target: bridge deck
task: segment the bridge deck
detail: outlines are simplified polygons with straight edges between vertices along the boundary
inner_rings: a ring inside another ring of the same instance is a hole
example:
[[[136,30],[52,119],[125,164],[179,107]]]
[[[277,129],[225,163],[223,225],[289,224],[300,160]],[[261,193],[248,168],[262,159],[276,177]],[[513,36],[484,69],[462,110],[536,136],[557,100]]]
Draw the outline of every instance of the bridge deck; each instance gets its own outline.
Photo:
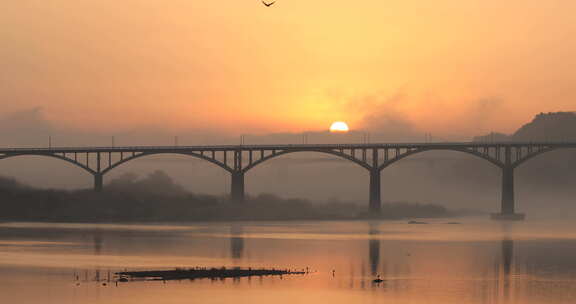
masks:
[[[187,146],[119,146],[73,147],[56,147],[34,148],[0,148],[0,153],[22,153],[39,152],[62,153],[111,152],[141,152],[164,151],[211,151],[215,150],[220,151],[254,150],[293,149],[359,149],[390,148],[461,148],[484,147],[503,147],[507,146],[512,147],[538,146],[559,147],[576,147],[576,142],[498,142],[494,143],[474,142],[443,142],[439,143],[382,143],[360,144],[288,144],[246,145],[209,145]]]

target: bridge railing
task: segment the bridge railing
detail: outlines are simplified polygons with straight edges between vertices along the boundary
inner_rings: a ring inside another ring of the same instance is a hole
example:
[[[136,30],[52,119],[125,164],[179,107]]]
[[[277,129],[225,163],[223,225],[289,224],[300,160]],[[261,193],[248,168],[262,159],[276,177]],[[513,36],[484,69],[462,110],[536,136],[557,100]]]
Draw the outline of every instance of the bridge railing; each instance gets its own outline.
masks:
[[[576,142],[554,142],[548,141],[546,142],[495,142],[491,143],[479,142],[447,142],[427,143],[423,142],[417,143],[372,143],[350,144],[275,144],[253,145],[206,145],[186,146],[176,145],[154,146],[105,146],[83,147],[54,147],[32,148],[0,148],[0,153],[37,152],[59,152],[63,153],[84,152],[106,152],[147,151],[162,150],[171,151],[176,150],[180,151],[185,150],[226,150],[230,151],[235,150],[253,150],[308,149],[341,149],[364,148],[410,148],[433,147],[474,147],[517,146],[576,146]]]

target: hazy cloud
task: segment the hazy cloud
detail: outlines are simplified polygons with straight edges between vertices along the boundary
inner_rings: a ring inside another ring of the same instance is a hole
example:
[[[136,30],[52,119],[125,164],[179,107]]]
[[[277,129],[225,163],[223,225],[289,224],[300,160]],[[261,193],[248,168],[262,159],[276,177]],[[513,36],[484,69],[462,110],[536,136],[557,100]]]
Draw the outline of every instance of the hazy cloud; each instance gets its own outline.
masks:
[[[408,97],[402,92],[397,92],[391,95],[380,94],[368,95],[354,98],[353,97],[346,107],[351,111],[361,113],[362,118],[361,123],[363,129],[370,133],[374,140],[389,141],[409,141],[417,138],[421,138],[420,133],[411,121],[403,108],[404,104],[408,102]]]
[[[43,117],[43,109],[40,107],[12,113],[0,118],[0,140],[4,145],[33,144],[40,145],[40,141],[45,144],[46,140],[40,140],[45,139],[53,132],[53,126]]]
[[[494,119],[500,116],[503,111],[505,107],[505,103],[503,99],[496,97],[483,97],[485,98],[480,98],[469,103],[471,105],[469,113],[466,115],[469,119],[470,123],[470,126],[475,128],[476,132],[480,133],[487,129],[494,130],[496,125]]]

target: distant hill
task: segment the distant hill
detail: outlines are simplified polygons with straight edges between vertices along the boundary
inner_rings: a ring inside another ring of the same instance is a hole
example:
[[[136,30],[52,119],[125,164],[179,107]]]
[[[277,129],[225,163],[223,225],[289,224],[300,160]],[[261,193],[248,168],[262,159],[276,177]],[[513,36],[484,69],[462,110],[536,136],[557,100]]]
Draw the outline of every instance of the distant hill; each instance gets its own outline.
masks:
[[[552,112],[550,113],[541,113],[535,116],[535,117],[530,123],[526,124],[516,131],[512,136],[512,140],[527,141],[557,141],[576,140],[576,112]]]
[[[511,135],[508,135],[500,133],[491,133],[487,135],[473,137],[473,141],[478,142],[491,142],[514,141],[576,141],[576,112],[550,112],[537,114],[532,121],[524,125]]]

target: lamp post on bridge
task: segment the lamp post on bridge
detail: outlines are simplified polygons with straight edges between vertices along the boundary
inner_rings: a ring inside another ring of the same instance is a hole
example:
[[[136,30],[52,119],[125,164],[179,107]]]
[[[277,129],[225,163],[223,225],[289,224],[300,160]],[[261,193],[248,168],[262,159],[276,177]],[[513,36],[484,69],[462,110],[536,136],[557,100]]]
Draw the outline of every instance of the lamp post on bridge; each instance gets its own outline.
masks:
[[[424,142],[427,143],[432,143],[433,139],[432,141],[432,133],[428,132],[424,134],[425,137],[424,140],[425,138]]]
[[[369,133],[366,131],[364,131],[363,134],[363,144],[369,144],[370,142],[370,133]]]

